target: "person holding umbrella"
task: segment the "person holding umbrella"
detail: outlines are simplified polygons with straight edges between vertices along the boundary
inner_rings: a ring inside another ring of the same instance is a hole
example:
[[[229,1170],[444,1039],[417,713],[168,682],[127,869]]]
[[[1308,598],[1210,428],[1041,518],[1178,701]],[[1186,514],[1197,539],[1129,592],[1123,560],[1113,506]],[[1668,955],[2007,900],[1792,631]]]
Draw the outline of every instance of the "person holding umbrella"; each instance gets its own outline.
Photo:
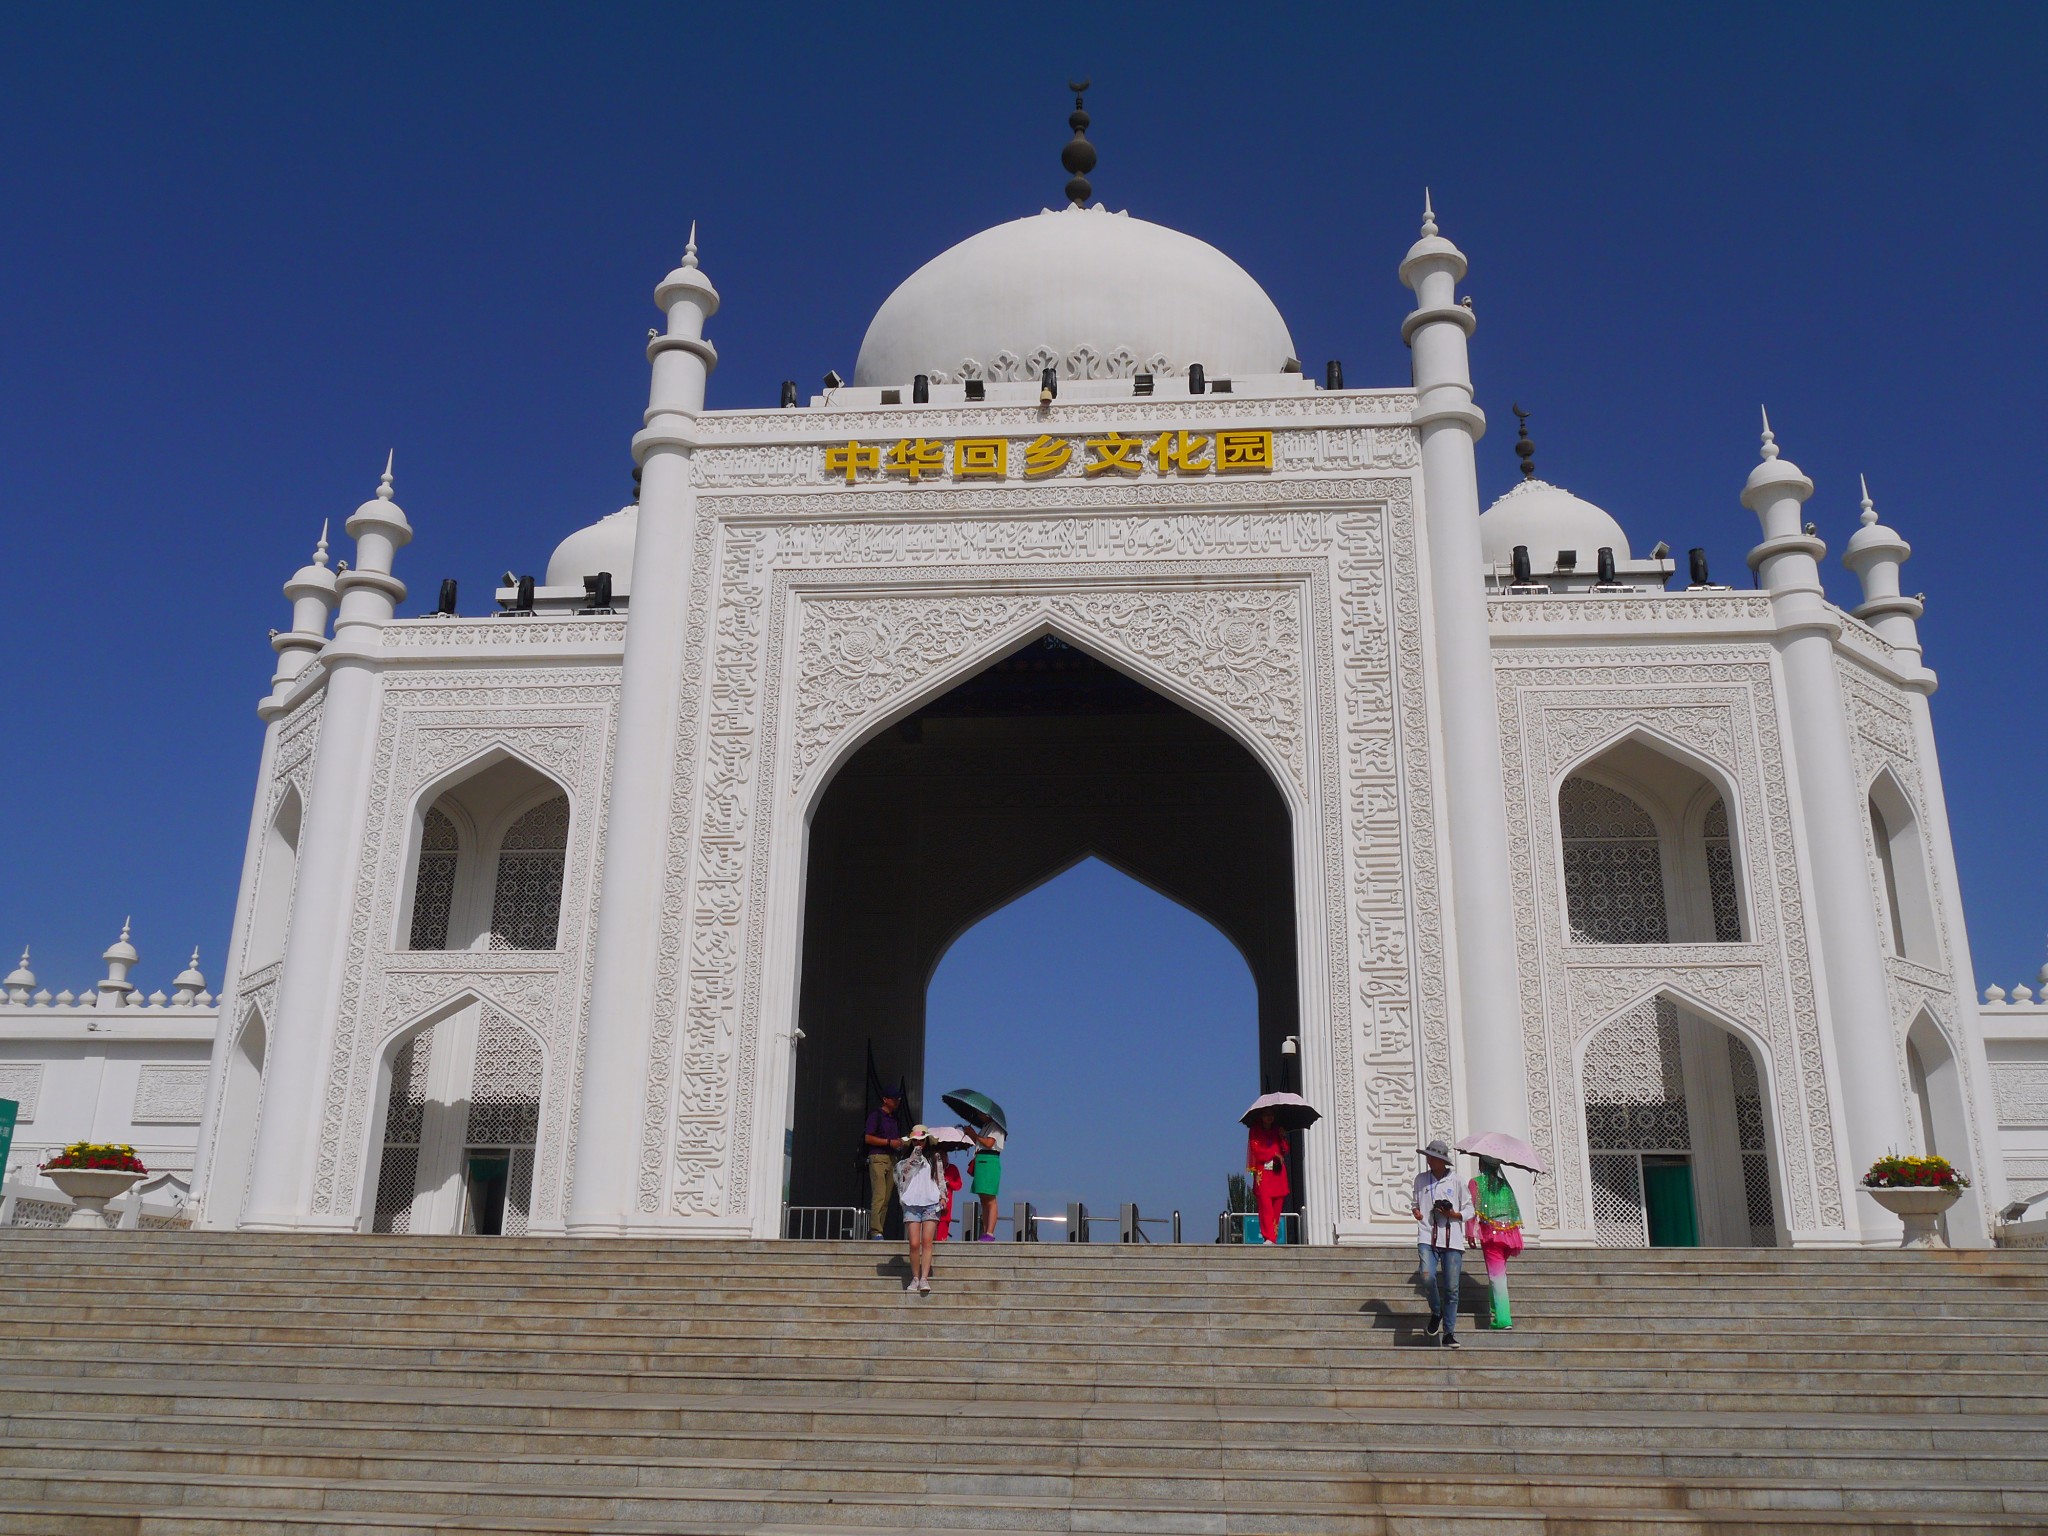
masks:
[[[1259,1225],[1259,1240],[1270,1245],[1283,1242],[1281,1220],[1286,1200],[1291,1193],[1289,1133],[1311,1125],[1321,1116],[1304,1099],[1292,1093],[1262,1094],[1240,1119],[1248,1128],[1246,1168],[1253,1185]]]
[[[963,1089],[943,1094],[942,1100],[968,1121],[970,1136],[976,1149],[969,1165],[972,1192],[980,1200],[979,1241],[994,1241],[1003,1153],[1007,1137],[1006,1119],[1000,1106],[988,1096],[975,1090]]]
[[[1506,1274],[1508,1260],[1519,1254],[1524,1246],[1521,1215],[1515,1194],[1503,1170],[1503,1163],[1541,1173],[1545,1166],[1528,1143],[1504,1133],[1490,1132],[1474,1135],[1458,1143],[1458,1150],[1479,1157],[1479,1174],[1468,1184],[1476,1217],[1468,1224],[1468,1240],[1476,1242],[1484,1257],[1491,1299],[1490,1327],[1501,1331],[1513,1328]]]

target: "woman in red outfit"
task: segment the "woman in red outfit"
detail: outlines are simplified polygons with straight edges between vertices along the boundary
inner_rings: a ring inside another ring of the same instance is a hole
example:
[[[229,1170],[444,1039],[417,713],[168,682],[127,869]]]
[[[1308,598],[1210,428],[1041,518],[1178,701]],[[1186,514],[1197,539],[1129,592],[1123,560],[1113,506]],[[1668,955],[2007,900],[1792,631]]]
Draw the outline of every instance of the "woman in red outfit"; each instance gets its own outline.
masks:
[[[1247,1173],[1253,1180],[1261,1238],[1266,1243],[1280,1243],[1280,1215],[1291,1188],[1288,1172],[1288,1139],[1286,1133],[1276,1126],[1274,1111],[1261,1110],[1248,1132]]]

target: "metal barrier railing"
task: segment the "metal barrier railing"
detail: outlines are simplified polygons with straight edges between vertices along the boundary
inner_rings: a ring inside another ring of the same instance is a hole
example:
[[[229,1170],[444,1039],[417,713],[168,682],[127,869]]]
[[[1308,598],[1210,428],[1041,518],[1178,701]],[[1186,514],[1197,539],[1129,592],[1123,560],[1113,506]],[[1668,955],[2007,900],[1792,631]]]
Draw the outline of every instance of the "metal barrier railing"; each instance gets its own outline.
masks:
[[[1217,1244],[1258,1244],[1263,1240],[1255,1235],[1247,1235],[1257,1231],[1257,1212],[1227,1211],[1219,1214]],[[1278,1216],[1278,1235],[1282,1244],[1299,1244],[1301,1240],[1300,1213],[1284,1212]]]
[[[788,1205],[784,1207],[783,1237],[789,1239],[812,1240],[859,1240],[867,1235],[868,1212],[863,1208],[853,1207]]]

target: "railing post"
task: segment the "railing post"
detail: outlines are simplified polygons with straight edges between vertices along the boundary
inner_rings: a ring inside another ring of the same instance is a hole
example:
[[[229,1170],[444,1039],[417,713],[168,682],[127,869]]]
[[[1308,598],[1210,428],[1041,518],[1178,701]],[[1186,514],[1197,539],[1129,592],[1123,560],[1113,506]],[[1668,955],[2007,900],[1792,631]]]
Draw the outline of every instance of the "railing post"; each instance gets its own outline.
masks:
[[[1086,1207],[1081,1202],[1075,1201],[1067,1204],[1067,1242],[1088,1242]]]
[[[1181,1212],[1176,1208],[1171,1214],[1171,1242],[1177,1245],[1181,1243],[1182,1239]]]
[[[1037,1242],[1035,1212],[1031,1203],[1027,1201],[1015,1201],[1013,1205],[1013,1240],[1019,1242]]]
[[[1142,1240],[1139,1211],[1136,1203],[1126,1202],[1120,1206],[1119,1229],[1119,1242],[1123,1244],[1134,1244]]]

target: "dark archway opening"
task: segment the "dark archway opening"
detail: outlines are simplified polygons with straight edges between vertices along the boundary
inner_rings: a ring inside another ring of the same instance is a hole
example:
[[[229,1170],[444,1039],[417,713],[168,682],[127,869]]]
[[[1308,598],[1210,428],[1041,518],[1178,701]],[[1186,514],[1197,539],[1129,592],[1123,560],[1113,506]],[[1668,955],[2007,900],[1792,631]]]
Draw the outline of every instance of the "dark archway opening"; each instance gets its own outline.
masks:
[[[1292,832],[1286,803],[1264,767],[1228,733],[1055,636],[1022,647],[878,735],[844,764],[812,814],[807,881],[788,1191],[793,1206],[861,1204],[860,1132],[870,1099],[869,1052],[883,1080],[907,1079],[917,1116],[948,1118],[934,1095],[957,1084],[924,1083],[926,997],[933,971],[954,939],[981,919],[1091,854],[1201,915],[1238,946],[1258,988],[1258,1080],[1246,1082],[1247,1099],[1262,1086],[1293,1087],[1283,1043],[1299,1031]]]

